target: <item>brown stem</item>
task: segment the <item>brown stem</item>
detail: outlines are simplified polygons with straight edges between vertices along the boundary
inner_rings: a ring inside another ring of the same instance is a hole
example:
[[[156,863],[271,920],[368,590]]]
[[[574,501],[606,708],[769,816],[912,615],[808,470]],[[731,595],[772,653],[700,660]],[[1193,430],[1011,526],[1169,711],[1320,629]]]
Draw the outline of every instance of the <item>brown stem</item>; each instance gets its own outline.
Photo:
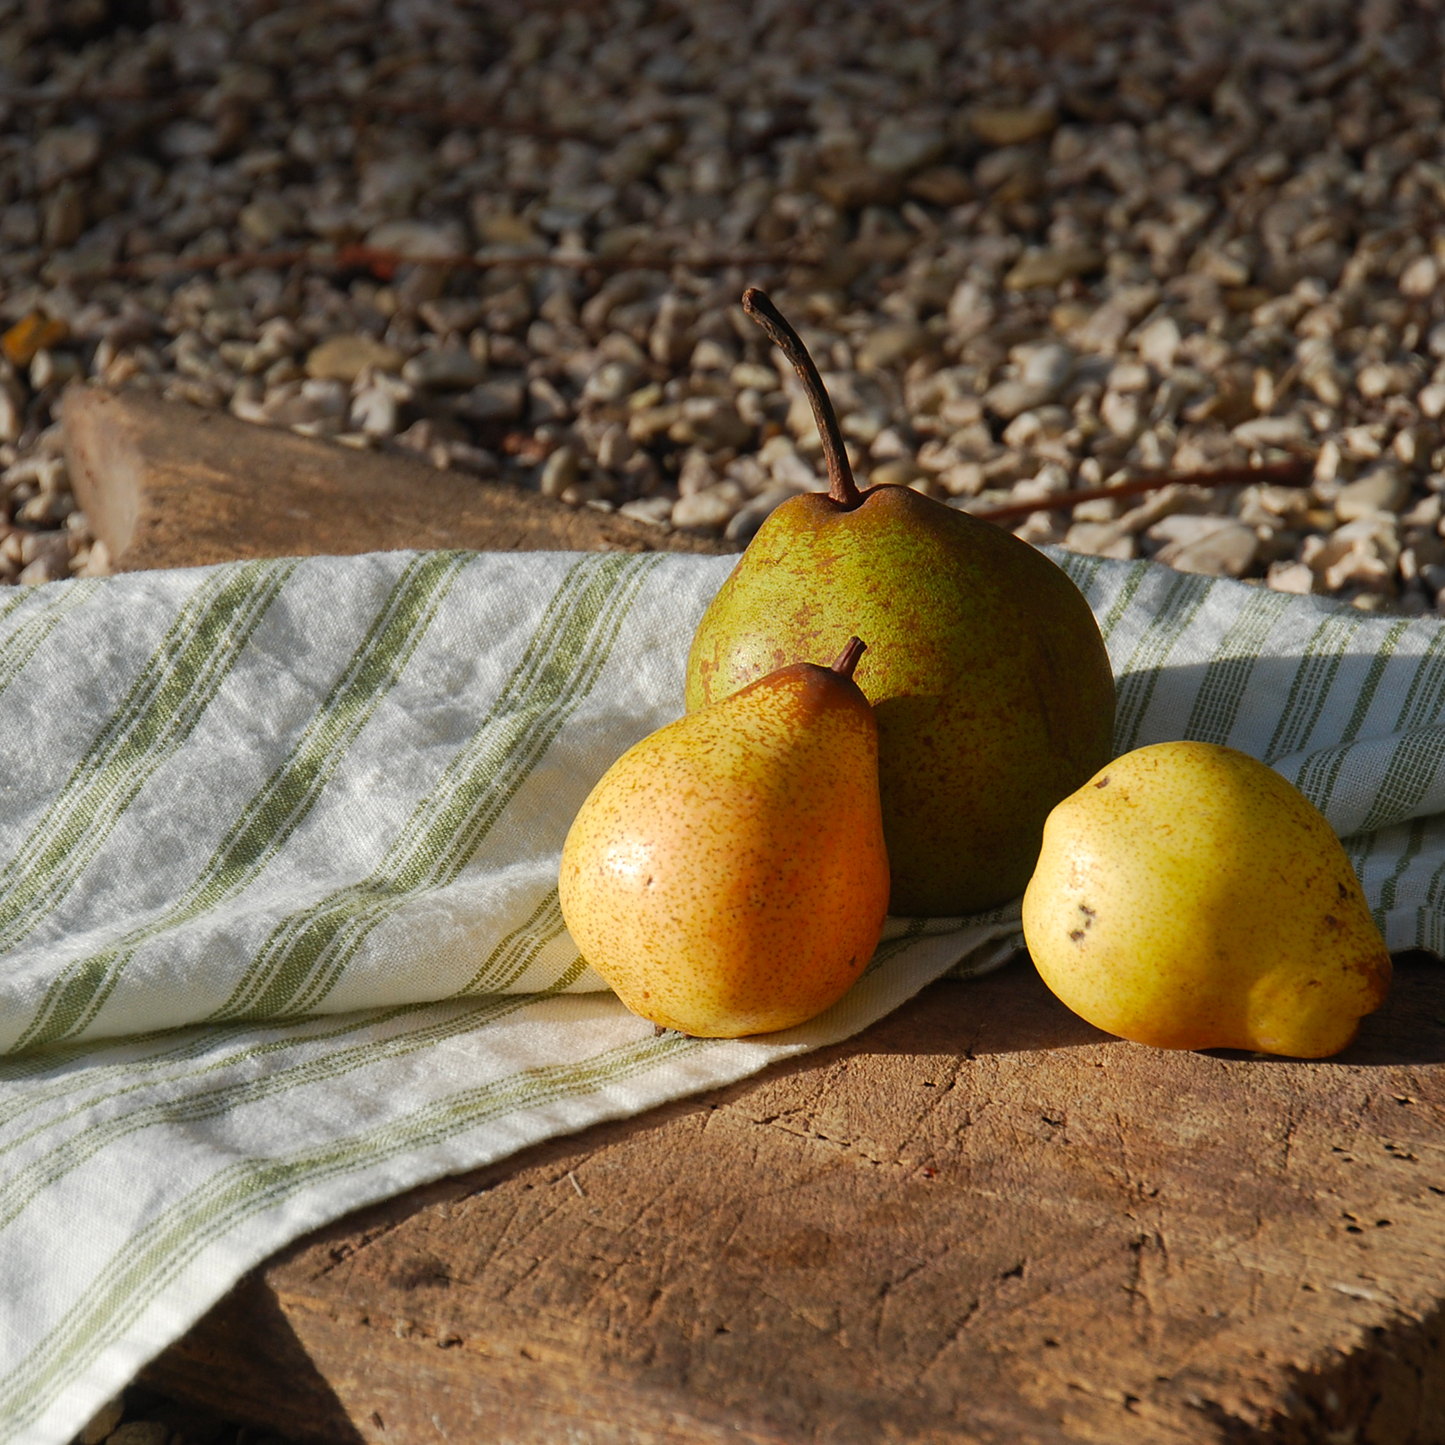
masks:
[[[1108,486],[1070,491],[1033,501],[1006,504],[972,513],[977,519],[1000,523],[1020,519],[1038,511],[1063,511],[1087,501],[1120,498],[1148,493],[1175,484],[1206,488],[1263,483],[1289,487],[1308,486],[1313,474],[1302,459],[1292,458],[1286,461],[1254,467],[1240,466],[1197,471],[1166,472],[1143,476]]]
[[[801,339],[763,291],[752,286],[742,296],[742,308],[764,331],[794,367],[812,408],[820,436],[829,478],[829,495],[833,501],[850,510],[861,504],[862,498],[851,471],[837,417],[816,367]]]
[[[866,648],[866,644],[856,636],[852,636],[837,659],[831,665],[831,670],[840,675],[851,679],[858,662]]]

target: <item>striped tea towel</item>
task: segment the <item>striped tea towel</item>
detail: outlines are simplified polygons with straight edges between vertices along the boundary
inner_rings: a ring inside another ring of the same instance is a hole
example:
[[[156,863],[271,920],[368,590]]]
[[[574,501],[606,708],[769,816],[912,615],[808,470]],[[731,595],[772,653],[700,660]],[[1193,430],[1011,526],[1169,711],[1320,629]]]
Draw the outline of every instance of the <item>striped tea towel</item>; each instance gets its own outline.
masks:
[[[947,970],[968,974],[1000,962],[1017,945],[1017,908],[967,920],[892,921],[870,969],[845,999],[810,1025],[755,1041],[702,1041],[654,1031],[620,1007],[578,956],[560,920],[554,882],[564,832],[590,786],[627,745],[680,714],[684,657],[696,621],[732,563],[724,557],[394,552],[357,558],[253,562],[8,591],[0,610],[0,1440],[57,1445],[256,1263],[298,1235],[362,1205],[439,1176],[485,1164],[543,1139],[746,1076],[775,1060],[853,1035]],[[1118,748],[1184,736],[1228,742],[1266,758],[1321,805],[1348,845],[1392,947],[1441,947],[1445,869],[1445,628],[1153,568],[1058,554],[1100,617],[1119,679]]]

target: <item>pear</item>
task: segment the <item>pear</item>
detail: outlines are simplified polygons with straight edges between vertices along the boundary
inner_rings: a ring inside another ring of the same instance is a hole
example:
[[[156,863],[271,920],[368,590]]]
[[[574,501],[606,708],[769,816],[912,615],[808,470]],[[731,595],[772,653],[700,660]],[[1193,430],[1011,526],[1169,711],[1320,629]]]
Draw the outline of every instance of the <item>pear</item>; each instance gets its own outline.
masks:
[[[802,662],[773,672],[711,707],[687,715],[638,742],[607,771],[580,808],[564,844],[559,881],[561,911],[580,952],[632,1011],[664,1027],[702,1037],[734,1037],[789,1028],[816,1015],[843,995],[863,971],[877,944],[887,910],[889,880],[878,788],[876,723],[852,675],[864,645],[853,637],[831,668]]]
[[[1363,1017],[1383,1003],[1391,978],[1391,960],[1343,848],[1321,813],[1288,780],[1243,752],[1207,743],[1178,741],[1141,748],[1116,759],[1051,813],[1045,826],[1042,852],[1022,902],[1025,940],[1041,977],[1062,1002],[1096,1027],[1137,1042],[1181,1050],[1221,1047],[1308,1058],[1327,1057],[1349,1045]]]
[[[856,679],[877,712],[884,825],[892,871],[892,913],[959,916],[995,906],[1020,894],[1033,868],[1047,812],[1110,758],[1114,711],[1113,673],[1098,627],[1082,594],[1056,564],[1010,533],[904,487],[885,485],[860,492],[852,477],[838,426],[814,365],[796,335],[763,294],[752,289],[743,304],[796,366],[813,403],[831,479],[829,494],[803,494],[780,505],[765,522],[700,621],[687,662],[686,705],[691,710],[713,703],[768,672],[805,657],[832,655],[853,628],[871,641]]]

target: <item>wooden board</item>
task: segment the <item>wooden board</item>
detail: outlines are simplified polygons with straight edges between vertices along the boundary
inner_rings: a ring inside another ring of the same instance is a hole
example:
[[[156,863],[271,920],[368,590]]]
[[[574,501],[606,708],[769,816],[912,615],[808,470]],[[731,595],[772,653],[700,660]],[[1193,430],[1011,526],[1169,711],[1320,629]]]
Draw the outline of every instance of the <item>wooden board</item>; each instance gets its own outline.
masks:
[[[1105,1038],[1053,1002],[1025,961],[976,984],[941,983],[854,1040],[718,1092],[539,1147],[495,1167],[418,1190],[310,1236],[258,1270],[145,1373],[151,1384],[303,1440],[500,1445],[940,1444],[944,1442],[1330,1442],[1334,1445],[1429,1445],[1445,1433],[1445,967],[1419,960],[1401,968],[1393,998],[1347,1055],[1320,1064],[1153,1051]],[[83,504],[125,568],[254,556],[425,546],[716,546],[511,491],[140,397],[84,391],[66,399],[67,454]]]
[[[201,565],[240,558],[332,554],[417,548],[679,551],[715,553],[738,550],[732,545],[700,534],[666,531],[619,515],[565,505],[517,487],[432,467],[396,452],[363,452],[159,398],[151,394],[74,385],[65,394],[63,412],[65,454],[76,498],[119,570]]]
[[[1283,1442],[1431,1443],[1445,1435],[1445,969],[1428,960],[1402,966],[1392,1000],[1345,1057],[1317,1063],[1154,1051],[1101,1036],[1053,1001],[1025,961],[976,983],[941,983],[854,1040],[727,1089],[530,1150],[500,1165],[416,1191],[302,1240],[252,1276],[146,1373],[150,1383],[303,1437],[342,1442],[484,1442],[488,1445],[780,1445],[784,1442]]]

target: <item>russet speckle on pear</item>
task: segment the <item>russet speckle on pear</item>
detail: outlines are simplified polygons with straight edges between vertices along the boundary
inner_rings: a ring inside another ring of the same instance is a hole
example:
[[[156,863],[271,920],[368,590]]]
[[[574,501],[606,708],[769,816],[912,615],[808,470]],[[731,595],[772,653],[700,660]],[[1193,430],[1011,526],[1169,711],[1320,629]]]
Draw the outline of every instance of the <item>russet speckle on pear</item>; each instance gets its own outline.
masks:
[[[1041,976],[1060,1000],[1095,1026],[1137,1042],[1182,1049],[1225,1047],[1314,1059],[1338,1053],[1356,1037],[1360,1019],[1385,1001],[1392,962],[1343,847],[1317,809],[1289,781],[1245,753],[1212,744],[1182,741],[1149,746],[1119,757],[1052,811],[1045,827],[1042,852],[1024,898],[1023,923],[1029,951]]]
[[[708,609],[694,637],[687,670],[686,706],[700,708],[799,656],[830,656],[853,629],[871,640],[856,677],[878,714],[880,777],[896,914],[961,915],[998,905],[1022,891],[1036,859],[1045,818],[1052,807],[1109,759],[1115,706],[1112,670],[1093,614],[1073,583],[1053,562],[1011,534],[905,488],[886,486],[866,490],[855,508],[814,493],[787,501],[770,516]]]
[[[846,675],[802,663],[774,673],[713,707],[692,713],[642,740],[615,762],[583,803],[564,846],[558,889],[564,917],[581,953],[633,1011],[665,1027],[698,1036],[733,1037],[788,1028],[816,1015],[843,995],[862,972],[877,945],[887,908],[888,869],[878,792],[876,723],[863,694]]]

